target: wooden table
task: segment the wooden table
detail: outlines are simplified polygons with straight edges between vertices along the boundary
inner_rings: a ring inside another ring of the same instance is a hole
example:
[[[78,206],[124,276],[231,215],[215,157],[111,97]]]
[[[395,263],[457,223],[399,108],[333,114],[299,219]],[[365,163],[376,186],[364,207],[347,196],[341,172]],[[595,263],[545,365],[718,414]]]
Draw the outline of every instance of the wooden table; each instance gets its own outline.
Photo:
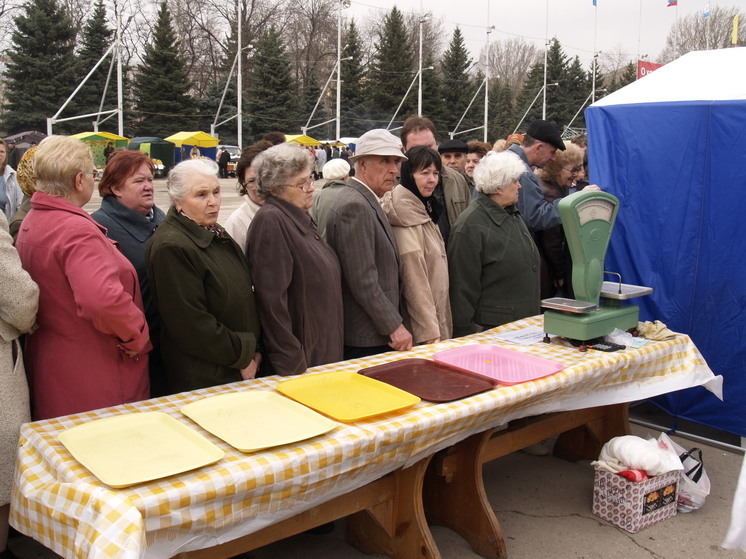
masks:
[[[679,389],[718,382],[687,335],[614,354],[593,351],[585,354],[558,344],[509,347],[562,362],[566,369],[543,379],[490,391],[463,400],[441,404],[421,403],[402,411],[339,426],[325,436],[252,454],[242,454],[192,423],[178,411],[184,404],[212,395],[247,389],[273,390],[280,378],[258,379],[24,425],[22,429],[11,514],[12,525],[65,557],[109,558],[228,557],[351,514],[349,539],[358,547],[397,558],[440,557],[427,525],[425,510],[432,521],[453,527],[484,557],[504,557],[502,534],[483,493],[480,464],[554,434],[571,430],[560,441],[562,451],[584,456],[610,435],[625,432],[625,407],[618,404]],[[86,421],[115,414],[155,410],[164,411],[203,434],[227,453],[219,463],[191,472],[119,490],[108,489],[71,457],[58,440],[59,431]],[[404,357],[430,357],[434,352],[470,343],[496,343],[495,333],[541,324],[541,317],[530,318],[492,331],[413,350],[317,367],[305,374],[337,370],[353,371]],[[481,503],[468,522],[458,510],[466,504]],[[589,437],[571,429],[590,423]]]

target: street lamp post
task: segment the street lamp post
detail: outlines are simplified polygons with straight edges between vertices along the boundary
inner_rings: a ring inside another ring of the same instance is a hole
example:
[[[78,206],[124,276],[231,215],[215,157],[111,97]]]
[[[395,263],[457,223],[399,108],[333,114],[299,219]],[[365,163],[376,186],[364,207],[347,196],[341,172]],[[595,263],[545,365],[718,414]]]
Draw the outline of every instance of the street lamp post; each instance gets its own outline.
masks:
[[[350,6],[350,0],[339,0],[338,11],[338,23],[337,46],[337,77],[336,100],[336,133],[335,140],[338,141],[341,135],[341,122],[340,118],[341,112],[341,61],[341,48],[342,10]]]

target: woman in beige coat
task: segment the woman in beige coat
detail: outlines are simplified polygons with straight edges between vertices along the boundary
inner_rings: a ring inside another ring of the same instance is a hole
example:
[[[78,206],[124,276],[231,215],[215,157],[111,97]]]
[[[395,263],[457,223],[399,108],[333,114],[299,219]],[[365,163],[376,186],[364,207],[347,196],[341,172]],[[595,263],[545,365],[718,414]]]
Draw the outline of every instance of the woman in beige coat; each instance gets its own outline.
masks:
[[[409,159],[401,165],[401,183],[383,197],[382,205],[394,232],[402,263],[402,312],[405,324],[412,333],[414,344],[428,344],[450,338],[452,334],[452,322],[449,295],[448,267],[444,242],[436,222],[445,209],[442,204],[433,194],[437,185],[442,167],[441,158],[435,150],[426,146],[414,146],[406,154]]]
[[[21,262],[12,242],[5,216],[0,211],[0,557],[11,557],[7,547],[9,505],[13,480],[14,465],[17,449],[20,425],[29,420],[29,399],[25,373],[21,356],[21,347],[18,339],[20,335],[30,330],[34,323],[37,309],[39,290],[29,275],[21,266]]]

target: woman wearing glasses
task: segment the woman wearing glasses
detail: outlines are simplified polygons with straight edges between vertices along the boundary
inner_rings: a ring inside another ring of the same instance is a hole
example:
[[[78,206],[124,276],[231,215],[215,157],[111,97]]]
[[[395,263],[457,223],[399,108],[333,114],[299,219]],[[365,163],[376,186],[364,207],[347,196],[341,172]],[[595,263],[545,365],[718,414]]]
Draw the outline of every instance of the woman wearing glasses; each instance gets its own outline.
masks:
[[[570,255],[566,242],[563,227],[560,225],[534,233],[541,258],[541,299],[557,296],[573,298],[573,293],[571,284],[572,268]],[[557,151],[556,159],[550,162],[537,172],[545,200],[551,203],[570,194],[575,181],[583,171],[583,150],[578,146],[569,142],[565,142],[565,151]]]
[[[244,257],[236,243],[217,222],[221,203],[217,164],[209,158],[182,161],[169,172],[167,187],[172,204],[164,221],[154,235],[145,255],[151,288],[161,319],[161,353],[170,391],[179,392],[254,378],[261,360],[258,345],[260,331],[253,291],[252,279]]]
[[[225,222],[225,229],[237,243],[245,255],[246,252],[246,241],[250,225],[255,215],[264,203],[264,198],[257,193],[255,176],[250,164],[258,154],[272,146],[269,141],[262,140],[244,149],[239,160],[236,165],[236,176],[238,180],[238,193],[244,197],[244,202],[232,212]]]
[[[95,186],[93,157],[88,146],[78,139],[52,135],[40,142],[33,161],[37,190],[31,200],[31,209],[22,223],[17,240],[17,247],[23,265],[40,288],[38,330],[27,336],[25,359],[32,395],[32,418],[37,420],[145,399],[149,397],[148,352],[151,348],[136,270],[107,236],[105,228],[92,219],[82,208],[90,199]]]
[[[300,374],[310,367],[341,360],[343,356],[343,321],[340,266],[335,252],[319,235],[308,211],[312,205],[314,189],[309,158],[303,148],[286,143],[272,147],[256,157],[252,164],[258,191],[266,200],[252,222],[247,244],[247,254],[254,279],[265,348],[271,373],[284,375]]]

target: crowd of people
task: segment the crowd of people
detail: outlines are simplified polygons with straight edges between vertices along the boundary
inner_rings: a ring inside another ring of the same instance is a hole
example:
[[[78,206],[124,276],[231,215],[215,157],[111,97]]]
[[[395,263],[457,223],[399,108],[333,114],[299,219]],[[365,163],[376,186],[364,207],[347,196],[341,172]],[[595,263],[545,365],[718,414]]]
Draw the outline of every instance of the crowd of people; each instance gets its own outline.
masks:
[[[584,185],[584,149],[562,141],[558,130],[545,120],[532,123],[523,137],[510,137],[494,146],[481,142],[437,141],[436,126],[426,117],[409,117],[398,137],[383,129],[370,130],[359,138],[354,152],[338,148],[308,150],[273,133],[243,151],[235,170],[243,202],[222,225],[217,222],[221,206],[220,163],[199,157],[182,161],[168,173],[167,189],[171,204],[165,213],[155,205],[152,161],[143,151],[112,151],[97,186],[103,202],[92,215],[82,208],[92,197],[98,175],[89,146],[73,137],[49,136],[20,159],[17,170],[8,165],[7,146],[0,141],[0,280],[3,286],[0,394],[5,418],[0,428],[0,551],[5,548],[14,456],[20,424],[266,375],[297,375],[312,367],[466,335],[539,313],[540,297],[571,293],[570,266],[557,209],[558,200]],[[326,180],[317,193],[314,178]]]

